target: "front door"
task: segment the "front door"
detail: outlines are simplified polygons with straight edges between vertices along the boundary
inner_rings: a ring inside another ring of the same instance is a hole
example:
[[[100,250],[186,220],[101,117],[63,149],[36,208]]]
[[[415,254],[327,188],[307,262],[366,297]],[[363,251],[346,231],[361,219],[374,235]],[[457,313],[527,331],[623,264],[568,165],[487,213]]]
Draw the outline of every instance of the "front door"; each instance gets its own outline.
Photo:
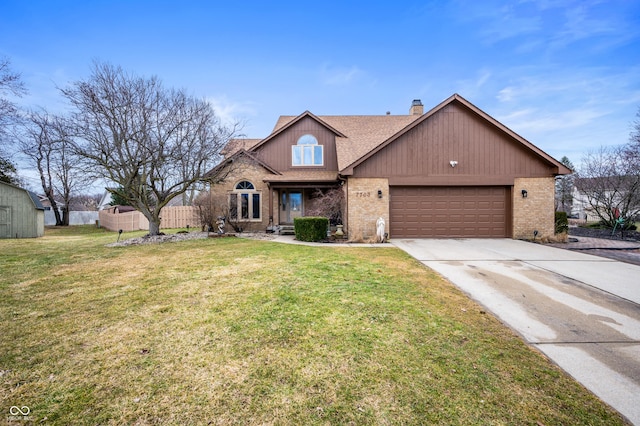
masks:
[[[302,191],[296,191],[282,190],[280,196],[280,224],[292,224],[295,217],[302,217]]]

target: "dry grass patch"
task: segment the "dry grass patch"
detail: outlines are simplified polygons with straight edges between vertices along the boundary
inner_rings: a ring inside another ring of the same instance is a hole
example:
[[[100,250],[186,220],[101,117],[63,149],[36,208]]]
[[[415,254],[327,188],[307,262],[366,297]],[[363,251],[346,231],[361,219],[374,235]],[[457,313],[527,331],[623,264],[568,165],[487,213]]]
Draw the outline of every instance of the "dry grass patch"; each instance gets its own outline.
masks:
[[[49,230],[45,239],[22,241],[0,241],[0,317],[3,333],[0,343],[0,410],[6,414],[12,405],[31,407],[31,420],[57,424],[533,424],[623,424],[619,416],[550,363],[449,284],[399,250],[328,247],[306,247],[230,238],[189,241],[159,245],[104,247],[115,235],[86,228]]]

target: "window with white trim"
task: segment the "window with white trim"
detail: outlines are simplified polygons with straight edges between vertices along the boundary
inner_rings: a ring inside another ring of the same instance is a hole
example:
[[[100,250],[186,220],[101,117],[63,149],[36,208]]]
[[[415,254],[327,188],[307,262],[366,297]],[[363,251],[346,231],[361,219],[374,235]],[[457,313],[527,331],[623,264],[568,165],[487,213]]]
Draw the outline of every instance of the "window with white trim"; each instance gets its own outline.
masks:
[[[261,221],[261,194],[250,181],[244,180],[237,183],[233,191],[229,195],[229,219],[235,221]]]
[[[317,140],[313,135],[305,134],[299,138],[296,145],[292,146],[292,166],[324,166],[323,155],[323,145],[319,145]]]

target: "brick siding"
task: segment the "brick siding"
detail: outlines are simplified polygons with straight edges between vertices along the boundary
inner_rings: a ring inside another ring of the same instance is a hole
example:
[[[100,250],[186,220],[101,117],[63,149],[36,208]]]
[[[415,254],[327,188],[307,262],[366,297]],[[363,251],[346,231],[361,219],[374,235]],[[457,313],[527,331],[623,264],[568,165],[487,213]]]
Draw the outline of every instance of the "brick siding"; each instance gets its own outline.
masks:
[[[544,238],[553,237],[554,233],[554,223],[555,221],[554,210],[555,181],[553,177],[546,177],[544,178],[516,178],[514,183],[513,198],[513,238],[518,239],[533,239],[534,235],[534,229],[538,231],[537,239]],[[522,197],[522,189],[527,190],[527,198]]]
[[[346,231],[350,240],[364,240],[375,239],[376,235],[376,222],[380,216],[386,221],[386,232],[389,232],[389,190],[388,179],[384,178],[349,178],[347,185],[347,227]],[[378,198],[378,190],[382,190],[382,198]]]
[[[239,181],[246,180],[252,183],[257,191],[261,194],[261,221],[251,221],[243,220],[239,221],[238,225],[242,227],[244,231],[253,232],[265,231],[269,222],[269,189],[263,180],[265,176],[265,169],[251,161],[242,158],[233,163],[233,169],[226,177],[224,181],[211,186],[211,191],[217,194],[224,194],[224,197],[219,197],[220,200],[224,200],[225,205],[228,205],[228,194],[232,192]],[[232,232],[233,228],[227,223],[226,232]]]

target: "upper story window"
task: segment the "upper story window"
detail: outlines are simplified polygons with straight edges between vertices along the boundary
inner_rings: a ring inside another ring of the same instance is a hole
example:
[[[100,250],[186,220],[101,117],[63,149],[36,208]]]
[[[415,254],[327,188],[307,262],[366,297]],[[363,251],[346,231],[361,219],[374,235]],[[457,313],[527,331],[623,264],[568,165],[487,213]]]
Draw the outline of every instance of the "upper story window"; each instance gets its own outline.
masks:
[[[299,138],[296,145],[292,146],[292,166],[324,166],[323,155],[323,145],[318,145],[317,139],[313,136],[309,134],[305,134]]]

